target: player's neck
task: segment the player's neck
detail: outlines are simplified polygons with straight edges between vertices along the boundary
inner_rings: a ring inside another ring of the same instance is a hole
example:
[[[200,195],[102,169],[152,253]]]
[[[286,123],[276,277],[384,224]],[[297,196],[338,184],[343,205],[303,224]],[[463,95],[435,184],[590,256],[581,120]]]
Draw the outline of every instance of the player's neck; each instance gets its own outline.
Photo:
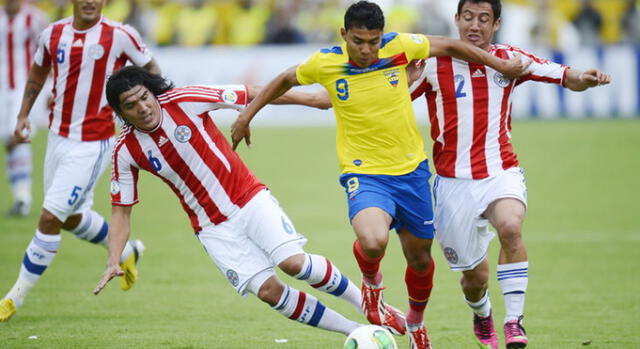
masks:
[[[14,8],[5,7],[4,9],[8,17],[12,19],[20,12],[21,7],[19,6],[18,6]]]
[[[101,16],[94,20],[89,21],[85,21],[80,18],[74,16],[72,24],[73,28],[77,30],[82,31],[89,29],[95,25],[101,20],[102,16]]]

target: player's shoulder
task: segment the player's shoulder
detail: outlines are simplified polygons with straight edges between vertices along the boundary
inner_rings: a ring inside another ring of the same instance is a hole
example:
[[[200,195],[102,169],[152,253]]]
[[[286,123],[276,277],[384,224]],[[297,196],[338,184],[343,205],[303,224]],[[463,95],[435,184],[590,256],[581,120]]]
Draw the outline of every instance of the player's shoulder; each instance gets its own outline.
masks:
[[[127,140],[132,139],[134,138],[134,134],[135,128],[133,125],[129,124],[125,124],[122,128],[120,133],[114,144],[113,150],[114,158],[119,153],[121,148],[127,143]]]
[[[399,52],[407,50],[413,47],[421,46],[428,42],[428,38],[424,34],[410,33],[389,32],[384,34],[381,40],[380,49],[384,51],[395,52]]]
[[[322,48],[317,51],[301,64],[307,64],[311,62],[316,62],[318,63],[323,62],[340,61],[347,60],[348,56],[346,52],[346,48],[342,46],[332,46],[334,47]]]
[[[65,17],[67,18],[63,18],[51,23],[47,26],[45,30],[51,30],[55,27],[59,27],[70,26],[72,23],[72,17]]]

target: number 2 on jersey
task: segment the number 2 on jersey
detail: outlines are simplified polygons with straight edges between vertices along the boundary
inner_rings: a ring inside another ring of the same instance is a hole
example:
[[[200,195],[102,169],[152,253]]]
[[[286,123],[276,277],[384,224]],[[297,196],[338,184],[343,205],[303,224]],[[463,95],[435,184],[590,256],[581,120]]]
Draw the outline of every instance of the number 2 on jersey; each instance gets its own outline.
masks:
[[[336,88],[337,96],[340,100],[345,101],[349,98],[348,84],[346,79],[340,79],[336,81]]]

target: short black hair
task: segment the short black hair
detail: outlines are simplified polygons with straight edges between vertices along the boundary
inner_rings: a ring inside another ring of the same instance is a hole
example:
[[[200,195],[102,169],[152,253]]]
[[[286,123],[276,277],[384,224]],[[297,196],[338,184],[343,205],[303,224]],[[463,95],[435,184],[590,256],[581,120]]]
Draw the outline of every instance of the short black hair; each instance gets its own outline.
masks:
[[[377,4],[367,1],[358,1],[350,6],[347,10],[344,17],[344,27],[346,31],[352,28],[361,28],[363,27],[369,30],[373,30],[378,29],[383,30],[385,23],[384,15],[381,9]]]
[[[502,6],[501,4],[501,0],[459,0],[457,12],[458,15],[460,15],[464,4],[468,2],[477,4],[480,3],[489,3],[491,6],[493,11],[494,17],[494,21],[500,18],[501,16],[501,10]]]
[[[122,93],[127,91],[138,85],[144,86],[156,96],[160,95],[174,87],[173,83],[159,75],[151,73],[141,67],[133,66],[126,66],[117,71],[109,77],[106,86],[106,97],[109,104],[117,114],[121,114],[120,102],[119,98]]]

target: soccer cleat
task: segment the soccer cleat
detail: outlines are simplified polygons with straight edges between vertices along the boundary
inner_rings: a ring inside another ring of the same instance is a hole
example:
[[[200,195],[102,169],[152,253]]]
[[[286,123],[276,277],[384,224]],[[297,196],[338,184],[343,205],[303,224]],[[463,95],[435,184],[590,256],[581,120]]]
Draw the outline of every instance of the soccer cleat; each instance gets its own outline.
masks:
[[[528,345],[528,341],[525,330],[521,324],[523,316],[519,316],[518,320],[512,320],[505,323],[504,327],[506,346],[509,349],[519,349],[524,348]]]
[[[405,317],[403,313],[397,309],[384,303],[382,295],[382,287],[379,288],[368,284],[363,281],[361,289],[362,297],[362,310],[370,323],[384,327],[392,333],[396,335],[404,335],[406,332]]]
[[[121,269],[123,270],[124,274],[120,279],[120,286],[122,290],[127,291],[133,286],[137,279],[138,272],[136,266],[139,259],[142,255],[145,248],[143,244],[140,240],[134,240],[129,242],[133,245],[133,252],[124,262],[120,264]]]
[[[476,342],[481,349],[498,349],[498,339],[497,335],[495,331],[493,319],[491,313],[486,317],[481,317],[474,313],[473,321],[474,325],[474,331]]]
[[[433,349],[430,343],[425,326],[423,325],[415,331],[409,330],[409,349]]]
[[[12,217],[25,217],[29,215],[30,211],[30,206],[26,203],[22,201],[16,201],[12,207],[6,212],[6,215]]]
[[[5,322],[9,320],[16,312],[16,308],[14,303],[12,299],[11,298],[7,298],[0,301],[0,322]]]

